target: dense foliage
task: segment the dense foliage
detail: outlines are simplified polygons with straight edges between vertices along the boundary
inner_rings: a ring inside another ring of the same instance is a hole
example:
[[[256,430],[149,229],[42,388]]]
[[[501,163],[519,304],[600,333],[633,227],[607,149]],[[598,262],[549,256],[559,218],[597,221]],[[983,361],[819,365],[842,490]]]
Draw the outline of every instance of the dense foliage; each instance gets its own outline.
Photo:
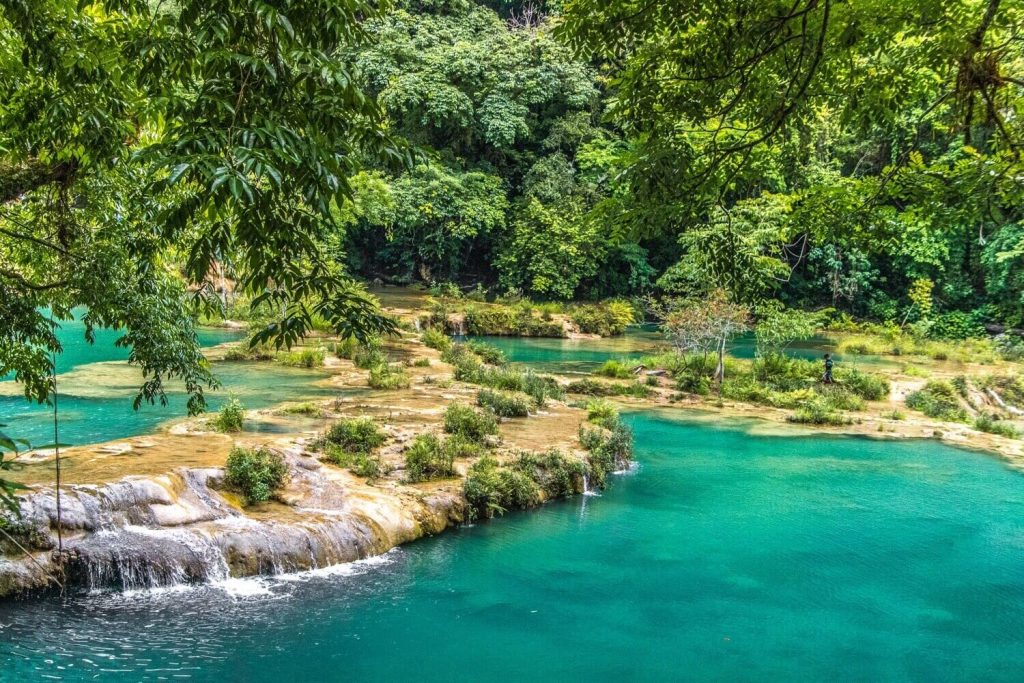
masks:
[[[405,465],[406,481],[412,483],[451,477],[455,475],[454,462],[457,453],[453,447],[457,443],[450,441],[443,441],[433,434],[421,434],[415,438],[405,454]]]
[[[238,432],[242,431],[245,415],[244,407],[237,397],[231,396],[222,406],[217,415],[212,422],[213,427],[221,432],[228,433]]]
[[[514,7],[503,17],[491,8],[466,0],[423,2],[404,0],[391,12],[370,24],[374,47],[354,51],[367,90],[377,95],[397,131],[427,153],[414,169],[395,175],[375,169],[355,176],[356,200],[342,216],[348,227],[344,247],[351,265],[365,275],[399,281],[482,281],[502,291],[516,289],[541,298],[569,298],[626,294],[647,288],[654,273],[644,248],[632,242],[614,242],[586,215],[598,200],[610,192],[608,159],[619,141],[617,135],[599,122],[604,108],[596,71],[552,36],[551,24],[536,13],[527,18]]]
[[[764,302],[779,299],[791,309],[829,307],[881,321],[913,326],[923,337],[962,338],[984,334],[984,324],[1024,324],[1024,235],[1021,212],[1020,43],[1014,32],[1023,14],[1017,4],[995,0],[874,0],[854,4],[823,0],[781,3],[570,0],[564,3],[405,2],[370,24],[376,45],[353,52],[368,91],[378,95],[395,131],[429,152],[418,167],[396,175],[377,168],[354,177],[357,199],[342,216],[347,232],[339,244],[350,265],[365,275],[396,281],[453,281],[549,299],[666,294],[699,301],[719,288],[761,318]],[[789,328],[805,323],[768,307],[763,313]]]
[[[477,410],[470,406],[453,402],[446,410],[444,414],[444,431],[449,434],[458,435],[473,442],[482,443],[488,437],[498,433],[498,425],[494,415],[490,412]]]
[[[773,295],[803,306],[830,305],[883,320],[931,323],[948,311],[964,311],[971,322],[1020,323],[1024,317],[1024,246],[1021,219],[1021,43],[1016,32],[1024,11],[1018,3],[995,0],[900,0],[767,2],[671,0],[571,0],[566,3],[561,32],[572,45],[595,61],[610,80],[609,112],[629,144],[618,158],[620,187],[598,208],[610,227],[627,234],[658,232],[678,235],[683,258],[659,280],[664,288],[695,297],[718,285],[748,304]],[[933,285],[934,309],[930,314],[915,306],[911,292],[923,282]]]
[[[225,468],[224,485],[243,494],[246,504],[256,504],[269,500],[274,493],[284,485],[288,474],[288,468],[281,455],[266,448],[251,449],[236,447],[230,451]]]
[[[373,4],[359,0],[288,0],[271,5],[240,0],[121,1],[7,0],[0,2],[0,375],[15,371],[29,398],[44,400],[50,390],[50,353],[60,351],[52,318],[67,319],[75,307],[84,307],[87,338],[97,326],[117,328],[147,378],[136,402],[164,400],[164,380],[183,379],[193,413],[204,408],[203,388],[214,381],[198,350],[193,322],[195,307],[219,307],[214,274],[229,272],[238,289],[273,314],[255,340],[290,346],[320,318],[346,334],[360,336],[391,328],[357,286],[322,252],[337,210],[353,192],[348,180],[364,159],[397,160],[407,155],[382,130],[383,115],[375,100],[360,89],[347,53],[366,38],[360,25],[378,13]]]
[[[365,417],[341,420],[329,428],[324,436],[326,442],[337,446],[347,451],[368,453],[384,444],[386,437],[385,433],[373,419]]]

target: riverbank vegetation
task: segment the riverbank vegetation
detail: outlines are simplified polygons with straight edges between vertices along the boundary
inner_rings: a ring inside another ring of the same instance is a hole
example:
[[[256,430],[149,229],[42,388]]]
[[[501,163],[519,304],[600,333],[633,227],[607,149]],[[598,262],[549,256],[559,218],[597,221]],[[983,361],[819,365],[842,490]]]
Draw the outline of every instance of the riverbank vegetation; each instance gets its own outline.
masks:
[[[659,387],[658,376],[666,377],[678,392],[678,396],[689,395],[719,400],[724,399],[793,410],[790,421],[817,424],[847,424],[850,420],[843,411],[861,411],[866,402],[887,400],[890,389],[889,381],[882,374],[866,372],[852,366],[836,369],[834,384],[822,383],[822,368],[820,363],[789,357],[780,353],[772,353],[749,360],[726,357],[723,362],[724,379],[718,380],[720,370],[717,358],[710,354],[682,354],[674,351],[640,358],[634,361],[614,361],[614,368],[635,368],[641,372],[653,372],[654,384]],[[568,392],[597,396],[631,396],[645,399],[654,391],[648,384],[635,381],[626,384],[588,380],[575,380],[566,385]],[[633,377],[632,369],[619,376]],[[607,362],[598,372],[608,367]]]
[[[243,494],[245,505],[252,505],[268,501],[274,493],[284,485],[288,472],[287,467],[280,455],[266,448],[253,449],[237,447],[231,450],[225,465],[224,482],[225,487]]]
[[[417,436],[407,451],[405,457],[405,466],[406,480],[411,483],[427,481],[432,479],[451,478],[455,473],[454,467],[455,449],[451,447],[459,444],[450,440],[443,440],[430,433]]]
[[[469,344],[455,343],[442,354],[442,359],[454,367],[453,376],[455,380],[484,386],[478,395],[478,402],[482,405],[497,405],[514,412],[528,410],[530,405],[536,408],[543,408],[549,399],[561,399],[564,393],[559,383],[553,377],[537,374],[531,368],[523,369],[509,365],[502,354],[495,349],[479,342]]]
[[[909,408],[919,411],[927,416],[948,422],[967,423],[977,430],[1011,439],[1020,439],[1022,435],[1021,429],[1012,420],[1021,418],[1024,413],[1020,407],[1024,401],[1024,380],[1020,374],[1008,375],[985,375],[970,377],[961,374],[949,380],[930,380],[920,388],[907,396],[906,403]]]
[[[228,400],[224,403],[214,419],[212,421],[212,426],[218,431],[226,433],[233,433],[242,431],[245,415],[244,407],[239,399],[233,396],[229,396]]]
[[[347,468],[358,476],[373,480],[387,473],[380,459],[376,456],[376,452],[387,440],[387,435],[375,421],[366,417],[341,420],[333,424],[319,437],[313,442],[312,447],[322,453],[322,459],[336,466]]]
[[[369,370],[368,383],[371,388],[383,390],[392,390],[408,388],[411,383],[407,374],[401,366],[384,362],[376,365]]]
[[[445,432],[453,435],[457,435],[476,443],[485,443],[488,438],[498,434],[498,424],[494,414],[490,411],[478,410],[464,404],[454,403],[445,410],[443,427]]]
[[[472,518],[490,518],[510,510],[525,509],[537,505],[547,499],[582,493],[584,489],[582,481],[586,473],[586,464],[581,461],[568,457],[555,448],[541,453],[521,452],[504,466],[492,457],[485,457],[473,464],[464,483],[464,494],[469,505]]]
[[[469,505],[471,518],[490,518],[508,511],[532,507],[546,500],[588,492],[589,487],[604,488],[608,474],[628,467],[632,458],[632,434],[613,411],[606,411],[600,426],[580,429],[579,444],[589,453],[584,461],[555,449],[538,452],[518,451],[503,462],[491,456],[486,456],[478,460],[469,468],[463,486],[463,493]]]
[[[643,311],[640,303],[616,299],[587,303],[538,302],[530,300],[516,293],[499,296],[492,301],[483,300],[474,294],[465,295],[454,285],[431,287],[432,297],[428,300],[430,311],[418,317],[417,324],[422,328],[435,328],[447,334],[490,336],[552,337],[557,338],[579,335],[614,336],[622,334],[628,326],[642,320]]]

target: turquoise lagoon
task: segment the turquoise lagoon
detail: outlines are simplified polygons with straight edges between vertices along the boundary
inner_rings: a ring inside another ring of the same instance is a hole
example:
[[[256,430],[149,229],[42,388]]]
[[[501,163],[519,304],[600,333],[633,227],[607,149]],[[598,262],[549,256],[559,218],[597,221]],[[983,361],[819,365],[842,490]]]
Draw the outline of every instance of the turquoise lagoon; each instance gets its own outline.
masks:
[[[322,573],[128,595],[87,595],[0,604],[0,662],[5,680],[162,680],[180,677],[203,681],[709,680],[1020,681],[1024,649],[1024,479],[996,459],[927,441],[890,441],[817,436],[768,436],[748,429],[756,423],[689,421],[663,413],[628,415],[637,437],[637,468],[615,477],[603,495],[561,502],[411,544],[375,560]]]
[[[136,412],[132,407],[132,401],[143,381],[141,372],[125,363],[130,350],[115,345],[122,332],[106,329],[96,330],[94,345],[84,339],[84,327],[79,320],[63,321],[58,335],[64,352],[56,357],[61,443],[83,445],[151,433],[168,420],[185,416],[187,398],[181,385],[173,381],[168,383],[167,404],[144,405]],[[219,390],[206,392],[209,409],[216,410],[231,395],[237,396],[246,408],[255,409],[267,407],[284,401],[333,395],[338,393],[316,383],[327,376],[321,372],[291,368],[269,363],[221,362],[214,364],[214,373],[222,385]],[[35,444],[53,443],[53,407],[26,402],[20,385],[8,379],[0,382],[0,422],[7,433]],[[200,344],[206,347],[243,339],[239,331],[203,328],[198,332]]]
[[[653,326],[631,326],[623,336],[597,339],[526,338],[496,336],[484,336],[466,337],[488,343],[502,350],[510,361],[529,365],[541,371],[569,374],[590,373],[607,360],[633,360],[665,350],[667,346],[666,338]],[[819,361],[825,353],[832,353],[837,362],[876,367],[891,366],[898,367],[894,360],[873,355],[845,356],[836,353],[832,340],[824,337],[816,337],[789,345],[785,353],[792,357]],[[735,358],[750,359],[755,355],[755,341],[752,334],[744,334],[731,341],[727,353]]]

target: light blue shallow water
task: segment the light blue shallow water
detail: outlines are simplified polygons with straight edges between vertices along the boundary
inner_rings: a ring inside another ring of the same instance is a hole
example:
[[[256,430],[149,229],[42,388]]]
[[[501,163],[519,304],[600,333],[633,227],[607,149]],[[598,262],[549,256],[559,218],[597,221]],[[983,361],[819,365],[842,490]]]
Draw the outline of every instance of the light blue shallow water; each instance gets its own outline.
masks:
[[[129,350],[115,345],[122,332],[105,329],[96,330],[94,345],[84,340],[84,327],[79,320],[63,321],[58,335],[64,352],[57,356],[60,428],[60,441],[74,446],[125,438],[149,433],[168,420],[187,415],[186,396],[181,386],[174,382],[168,383],[168,405],[144,405],[137,411],[133,410],[132,401],[142,383],[141,372],[127,372],[115,365],[96,365],[127,360]],[[216,411],[229,395],[236,395],[247,409],[256,409],[297,398],[311,398],[336,394],[313,384],[326,375],[321,372],[291,368],[265,363],[215,363],[213,371],[223,386],[218,391],[206,391],[209,410]],[[27,402],[19,390],[0,393],[0,423],[8,434],[40,445],[53,443],[52,407]],[[230,330],[200,329],[199,335],[200,344],[205,347],[242,339],[242,333]],[[2,385],[11,388],[14,382],[9,379]],[[87,378],[74,377],[80,373]]]
[[[142,381],[135,376],[104,396],[82,396],[62,390],[59,399],[60,443],[76,446],[120,439],[151,433],[168,420],[187,416],[187,397],[181,389],[173,386],[169,389],[167,405],[145,404],[137,411],[132,409],[132,401]],[[215,363],[214,372],[223,385],[220,390],[206,392],[208,411],[215,412],[229,396],[236,396],[246,409],[257,409],[296,399],[312,399],[337,395],[338,391],[315,386],[314,382],[326,376],[322,373],[266,363]],[[52,407],[29,403],[21,396],[0,396],[0,423],[7,425],[4,431],[39,446],[53,442]]]
[[[116,346],[116,341],[123,336],[123,332],[104,328],[94,329],[94,343],[90,344],[85,338],[85,326],[80,320],[80,310],[72,320],[58,321],[59,329],[57,335],[62,347],[62,353],[56,356],[56,368],[58,373],[64,373],[83,365],[99,362],[125,360],[129,358],[130,348]],[[227,342],[240,340],[245,334],[237,330],[213,328],[200,328],[197,333],[201,347],[208,347]]]
[[[495,336],[472,337],[501,349],[510,361],[529,365],[541,371],[561,373],[590,373],[607,360],[635,360],[667,349],[668,345],[663,335],[652,325],[630,327],[622,336],[598,339],[525,338]],[[836,353],[832,341],[821,336],[791,344],[784,352],[791,357],[820,361],[826,352],[832,353],[837,362],[858,365],[894,365],[893,361],[876,356],[844,356]],[[728,346],[729,356],[749,360],[755,356],[756,343],[752,333],[735,337]]]
[[[98,596],[0,605],[0,666],[5,680],[36,680],[46,674],[69,680],[159,680],[181,675],[204,681],[693,680],[1021,680],[1024,651],[1024,479],[995,459],[926,441],[896,442],[830,437],[768,437],[646,414],[629,417],[636,431],[639,469],[615,478],[604,495],[559,503],[413,544],[388,555],[385,563],[338,575],[200,589],[126,597]],[[241,598],[238,586],[266,594]]]

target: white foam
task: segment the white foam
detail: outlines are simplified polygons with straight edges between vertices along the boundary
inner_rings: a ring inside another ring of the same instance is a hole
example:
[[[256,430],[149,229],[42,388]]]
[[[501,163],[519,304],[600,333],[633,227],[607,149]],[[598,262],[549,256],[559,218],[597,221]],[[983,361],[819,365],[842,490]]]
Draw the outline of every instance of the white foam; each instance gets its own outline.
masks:
[[[208,585],[212,587],[221,590],[233,598],[243,598],[264,597],[274,595],[268,577],[247,577],[245,578],[229,578],[216,581]]]
[[[188,592],[199,586],[194,584],[175,584],[171,585],[131,589],[121,591],[99,588],[89,591],[89,595],[100,596],[112,601],[135,601]]]
[[[155,528],[146,526],[130,524],[125,524],[122,531],[155,538],[164,538],[168,537],[183,538],[183,531],[176,529],[171,529],[160,527]],[[113,530],[113,535],[117,535],[117,531]]]
[[[300,582],[318,578],[361,575],[379,567],[393,563],[401,551],[397,548],[393,548],[384,554],[347,563],[341,563],[315,569],[299,572],[278,574],[268,578],[278,581],[289,582]]]
[[[640,468],[639,462],[635,461],[631,461],[627,467],[623,469],[613,471],[612,474],[617,475],[628,475],[636,473]]]
[[[270,575],[221,579],[207,583],[184,583],[119,591],[107,589],[96,589],[89,591],[90,595],[113,601],[146,601],[197,590],[211,589],[220,590],[233,599],[244,599],[287,598],[288,594],[273,590],[275,586],[291,583],[301,583],[323,578],[357,576],[370,572],[377,568],[394,562],[401,551],[396,547],[384,554],[347,563],[341,563],[311,570]]]

